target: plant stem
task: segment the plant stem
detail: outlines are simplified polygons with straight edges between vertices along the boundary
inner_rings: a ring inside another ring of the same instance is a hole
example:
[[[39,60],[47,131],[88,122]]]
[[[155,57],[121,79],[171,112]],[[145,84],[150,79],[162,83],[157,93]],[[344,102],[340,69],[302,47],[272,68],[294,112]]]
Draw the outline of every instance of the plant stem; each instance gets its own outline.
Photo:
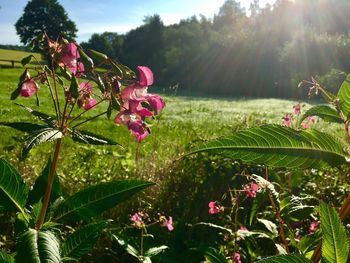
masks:
[[[51,194],[52,187],[55,175],[60,150],[62,142],[61,138],[56,141],[54,154],[52,164],[50,168],[50,172],[49,173],[47,186],[42,205],[38,219],[36,224],[35,227],[36,230],[40,230],[45,220],[46,213],[48,206]]]
[[[56,116],[57,121],[59,118],[59,111],[57,107],[56,101],[54,97],[50,81],[49,80],[48,76],[45,70],[44,73],[46,80],[48,84],[48,87],[50,92],[51,98],[53,102],[55,110]]]
[[[141,228],[141,237],[140,252],[140,262],[144,262],[143,254],[144,252],[143,253],[144,239],[143,241],[144,237],[144,230],[145,229]]]
[[[94,119],[107,113],[107,111],[106,111],[102,113],[101,113],[90,118],[88,118],[88,119],[73,126],[72,128],[75,128],[89,121]]]

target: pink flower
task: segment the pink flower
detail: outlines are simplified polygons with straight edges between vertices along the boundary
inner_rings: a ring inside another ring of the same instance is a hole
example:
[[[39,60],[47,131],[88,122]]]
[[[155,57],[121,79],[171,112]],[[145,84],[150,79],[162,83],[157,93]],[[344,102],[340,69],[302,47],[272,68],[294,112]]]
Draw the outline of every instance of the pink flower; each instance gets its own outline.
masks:
[[[256,194],[259,189],[259,185],[255,183],[251,183],[250,185],[246,185],[244,188],[244,192],[245,192],[247,197],[250,197],[255,198],[256,196]]]
[[[301,111],[301,104],[299,103],[293,106],[294,113],[295,115],[299,115]]]
[[[209,207],[209,213],[212,214],[216,214],[222,211],[224,209],[219,205],[218,205],[216,201],[211,201],[211,203],[210,201],[208,205]]]
[[[85,110],[89,110],[94,107],[97,103],[97,101],[96,100],[92,98],[89,98],[85,100],[84,103],[84,108]]]
[[[162,98],[157,95],[150,94],[147,96],[147,100],[152,108],[156,116],[157,114],[158,116],[159,111],[163,109],[166,105]]]
[[[80,53],[79,55],[78,49],[75,43],[68,43],[64,48],[62,52],[62,55],[59,61],[58,60],[58,65],[62,67],[65,66],[75,75],[80,76],[83,71],[84,73],[84,65],[80,62],[78,60],[80,57]]]
[[[304,122],[302,124],[301,122],[301,126],[305,129],[307,129],[311,128],[309,124]]]
[[[283,120],[283,125],[284,125],[288,127],[292,126],[291,125],[292,118],[291,114],[287,114],[282,118]]]
[[[152,72],[148,67],[144,66],[138,66],[137,69],[139,73],[139,85],[144,87],[152,85],[154,80],[154,77]]]
[[[232,257],[232,262],[235,263],[242,263],[241,259],[241,255],[239,253],[235,252]]]
[[[136,227],[140,228],[140,227],[144,226],[144,223],[142,218],[143,214],[140,212],[138,212],[134,214],[130,219],[132,222],[133,220],[133,225]]]
[[[140,86],[136,84],[133,84],[126,87],[126,88],[122,90],[121,94],[121,98],[125,101],[133,100],[134,101],[142,101],[146,100],[147,91],[147,87]]]
[[[169,216],[169,219],[165,219],[167,218],[163,216],[160,218],[161,226],[163,227],[167,227],[169,231],[173,231],[174,229],[173,224],[173,220],[171,216]]]
[[[38,91],[39,87],[38,84],[32,79],[30,78],[23,82],[22,87],[21,85],[20,95],[24,97],[29,97],[33,95]]]
[[[239,230],[248,231],[248,230],[245,226],[241,225],[243,226],[240,226]]]
[[[308,229],[308,233],[311,234],[315,232],[316,232],[317,228],[318,229],[320,223],[319,221],[315,221],[311,223]]]
[[[140,142],[149,135],[149,131],[144,127],[141,120],[137,120],[135,121],[129,121],[127,124],[127,126],[128,128],[135,137],[138,143],[139,142]]]
[[[89,82],[81,82],[79,85],[79,91],[80,95],[84,96],[85,95],[91,95],[92,93],[92,84]]]
[[[314,125],[316,122],[316,117],[314,116],[309,116],[308,115],[307,120],[312,122]]]

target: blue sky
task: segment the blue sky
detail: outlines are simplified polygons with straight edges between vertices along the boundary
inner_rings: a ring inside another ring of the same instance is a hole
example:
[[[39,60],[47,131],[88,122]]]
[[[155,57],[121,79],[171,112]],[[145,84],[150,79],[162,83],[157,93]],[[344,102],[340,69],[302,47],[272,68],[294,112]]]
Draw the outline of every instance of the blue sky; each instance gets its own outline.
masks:
[[[134,28],[142,24],[143,18],[148,15],[159,14],[166,25],[177,23],[182,19],[195,15],[203,14],[207,17],[212,18],[219,10],[225,0],[124,0],[59,0],[59,2],[66,10],[70,19],[76,23],[78,30],[78,42],[87,41],[92,33],[101,33],[107,31],[125,33]],[[0,0],[0,44],[20,44],[19,38],[16,34],[14,24],[22,14],[28,0]],[[242,0],[240,4],[248,9],[250,0]],[[260,0],[261,7],[268,3],[272,3],[276,0]]]

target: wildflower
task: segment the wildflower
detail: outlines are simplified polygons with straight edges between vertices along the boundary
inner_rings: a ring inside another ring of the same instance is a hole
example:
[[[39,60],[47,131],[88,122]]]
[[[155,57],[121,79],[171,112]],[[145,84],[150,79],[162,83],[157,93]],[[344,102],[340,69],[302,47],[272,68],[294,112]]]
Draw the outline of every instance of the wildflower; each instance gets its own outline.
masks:
[[[80,53],[79,55],[78,49],[75,43],[69,43],[62,49],[62,53],[61,57],[58,62],[58,65],[62,67],[66,66],[74,75],[79,76],[80,76],[83,71],[84,73],[84,65],[77,60],[80,58]]]
[[[223,210],[222,206],[218,205],[216,201],[211,201],[211,203],[210,201],[208,205],[209,207],[209,213],[212,214],[216,214],[222,211]]]
[[[308,233],[311,234],[315,232],[316,232],[317,228],[318,229],[320,223],[319,221],[315,221],[311,223],[308,229]]]
[[[91,97],[92,93],[92,85],[88,82],[81,82],[79,85],[79,98],[77,102],[79,107],[83,107],[86,110],[88,110],[94,107],[97,103],[97,101]]]
[[[295,115],[299,115],[301,111],[301,104],[299,103],[293,106],[293,110]]]
[[[283,125],[284,125],[288,127],[292,126],[291,125],[292,118],[291,114],[287,114],[282,118],[283,120]]]
[[[133,220],[133,225],[138,228],[140,228],[144,226],[144,223],[142,217],[143,217],[143,213],[139,212],[135,213],[130,219],[132,222]]]
[[[160,217],[161,226],[164,227],[168,227],[166,228],[170,231],[173,231],[174,229],[173,224],[173,220],[171,216],[169,216],[169,219],[165,219],[167,218],[163,216]]]
[[[314,116],[309,116],[308,115],[307,120],[314,124],[316,123],[316,117]]]
[[[31,78],[30,78],[23,82],[22,87],[21,85],[20,95],[24,97],[29,97],[33,95],[38,91],[39,87],[37,83]]]
[[[245,231],[249,231],[248,230],[245,226],[242,226],[244,225],[240,226],[239,230]]]
[[[147,137],[150,132],[147,126],[144,122],[145,117],[151,117],[158,114],[165,106],[165,102],[158,96],[153,94],[147,94],[148,86],[153,84],[154,79],[152,71],[148,67],[144,66],[138,66],[137,69],[139,73],[139,81],[136,81],[123,89],[120,94],[122,101],[123,106],[121,110],[114,119],[115,123],[119,124],[123,124],[127,126],[130,131],[134,136],[138,142],[140,142]],[[149,107],[145,106],[146,103]]]
[[[250,197],[255,198],[256,196],[256,194],[259,189],[259,185],[255,183],[251,183],[250,185],[246,185],[244,188],[244,192],[245,192],[247,197]]]
[[[96,100],[92,98],[89,98],[85,100],[84,104],[84,108],[85,110],[89,110],[95,106],[96,106],[97,102]]]
[[[301,125],[304,129],[308,129],[311,128],[311,124],[315,124],[316,123],[316,119],[315,116],[308,116],[306,120],[307,121],[304,121]]]
[[[239,253],[235,252],[234,253],[232,257],[232,262],[235,263],[242,263],[241,259],[241,255]]]

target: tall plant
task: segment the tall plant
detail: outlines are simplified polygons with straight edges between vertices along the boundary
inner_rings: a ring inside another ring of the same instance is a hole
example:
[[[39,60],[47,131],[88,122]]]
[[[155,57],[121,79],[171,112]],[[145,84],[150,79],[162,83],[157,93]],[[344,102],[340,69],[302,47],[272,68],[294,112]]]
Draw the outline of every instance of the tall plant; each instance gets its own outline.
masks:
[[[147,66],[137,66],[138,80],[135,73],[127,67],[101,53],[91,50],[84,51],[78,44],[59,38],[56,42],[43,34],[33,42],[39,47],[44,47],[43,50],[50,59],[50,65],[44,65],[37,61],[40,67],[33,70],[25,68],[17,87],[10,96],[13,101],[19,96],[26,97],[35,96],[38,105],[40,92],[49,92],[54,116],[17,104],[41,122],[40,124],[27,122],[1,122],[0,124],[28,133],[22,152],[22,157],[26,158],[32,148],[49,141],[55,141],[53,153],[41,175],[37,178],[31,190],[13,166],[4,159],[0,159],[0,203],[2,210],[16,211],[18,224],[17,233],[17,252],[15,257],[0,251],[1,262],[60,262],[64,259],[78,259],[90,250],[108,224],[108,220],[97,221],[81,227],[68,236],[59,236],[60,226],[80,221],[86,221],[99,215],[106,210],[128,199],[133,195],[154,184],[150,182],[134,180],[106,182],[91,186],[63,199],[58,176],[56,171],[63,140],[69,137],[76,142],[95,145],[119,145],[117,142],[99,135],[80,129],[82,125],[104,114],[109,118],[116,112],[114,122],[119,125],[126,125],[139,143],[151,133],[145,119],[156,116],[165,106],[165,102],[157,95],[147,93],[148,87],[153,84],[153,73]],[[35,57],[31,55],[21,60],[24,67]],[[96,111],[93,117],[85,117],[86,113]],[[97,108],[106,105],[106,110],[97,112]],[[99,96],[95,90],[99,90]]]

